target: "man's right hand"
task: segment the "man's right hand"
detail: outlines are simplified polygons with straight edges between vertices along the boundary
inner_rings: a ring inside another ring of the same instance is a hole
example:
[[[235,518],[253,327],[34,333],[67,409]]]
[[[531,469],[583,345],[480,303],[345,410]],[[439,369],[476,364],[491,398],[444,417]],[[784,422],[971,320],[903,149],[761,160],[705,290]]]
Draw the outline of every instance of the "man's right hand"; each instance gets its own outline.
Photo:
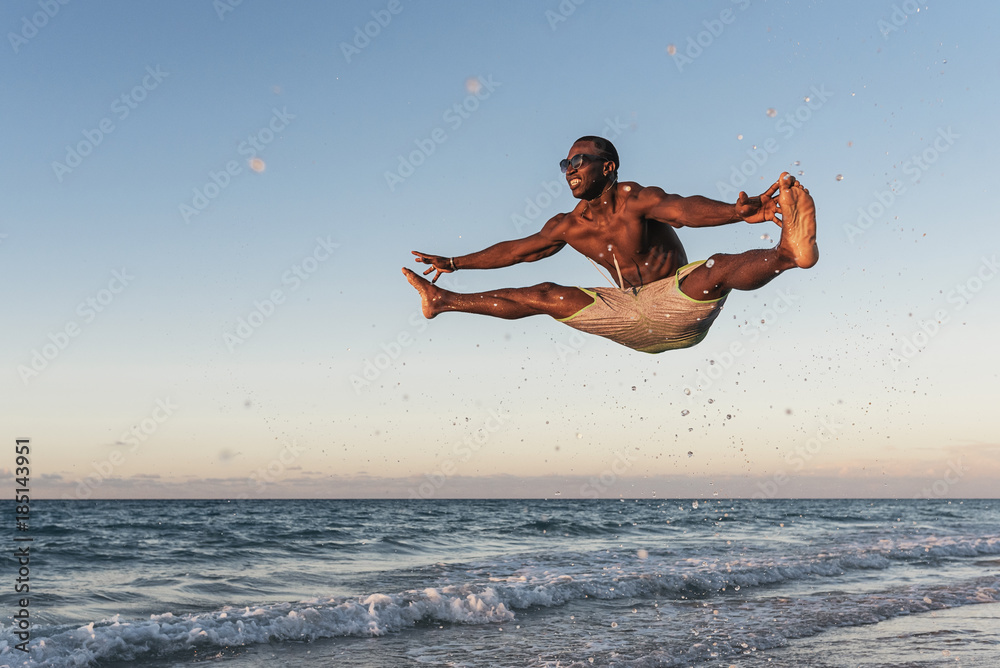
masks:
[[[736,205],[737,214],[747,223],[758,223],[772,220],[780,226],[780,221],[775,214],[780,213],[776,194],[779,189],[779,183],[775,182],[766,192],[757,197],[748,197],[745,192],[740,192]],[[788,174],[784,173],[782,178]]]
[[[425,276],[433,271],[438,271],[430,282],[435,283],[442,274],[453,272],[453,258],[432,255],[415,251],[410,252],[416,256],[416,262],[432,265],[428,269],[423,272]]]

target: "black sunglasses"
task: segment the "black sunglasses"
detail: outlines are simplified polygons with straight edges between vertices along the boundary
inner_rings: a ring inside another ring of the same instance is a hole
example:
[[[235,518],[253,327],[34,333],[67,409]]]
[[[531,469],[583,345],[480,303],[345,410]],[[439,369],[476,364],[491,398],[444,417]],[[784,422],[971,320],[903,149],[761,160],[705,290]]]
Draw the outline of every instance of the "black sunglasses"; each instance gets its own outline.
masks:
[[[604,161],[608,159],[604,156],[589,154],[584,154],[577,154],[568,159],[562,159],[559,164],[562,173],[566,173],[571,166],[575,169],[579,169],[583,164],[584,158]]]

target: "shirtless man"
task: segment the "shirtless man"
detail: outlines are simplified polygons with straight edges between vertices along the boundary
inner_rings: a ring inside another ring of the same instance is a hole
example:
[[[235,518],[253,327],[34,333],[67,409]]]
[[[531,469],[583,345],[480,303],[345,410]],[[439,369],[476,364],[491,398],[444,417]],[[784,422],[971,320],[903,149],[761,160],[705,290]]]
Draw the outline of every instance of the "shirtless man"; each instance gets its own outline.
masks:
[[[818,259],[814,202],[805,188],[786,172],[761,196],[751,198],[741,191],[736,204],[727,204],[698,196],[683,197],[632,182],[618,183],[619,157],[614,145],[600,137],[586,136],[576,141],[560,165],[572,192],[580,202],[571,212],[554,215],[539,232],[525,238],[502,242],[478,252],[451,258],[413,251],[417,262],[432,265],[423,273],[437,272],[430,282],[405,267],[402,272],[421,296],[423,313],[428,319],[448,310],[512,319],[545,314],[577,329],[605,337],[639,351],[653,353],[695,345],[705,337],[731,290],[757,290],[786,269],[812,267]],[[568,245],[601,266],[619,280],[619,288],[578,288],[549,283],[470,294],[452,292],[432,284],[443,274],[458,270],[499,268],[549,257]],[[685,251],[673,228],[717,226],[741,221],[756,223],[772,220],[782,228],[780,241],[774,248],[751,250],[738,254],[716,254],[704,261],[688,264]]]

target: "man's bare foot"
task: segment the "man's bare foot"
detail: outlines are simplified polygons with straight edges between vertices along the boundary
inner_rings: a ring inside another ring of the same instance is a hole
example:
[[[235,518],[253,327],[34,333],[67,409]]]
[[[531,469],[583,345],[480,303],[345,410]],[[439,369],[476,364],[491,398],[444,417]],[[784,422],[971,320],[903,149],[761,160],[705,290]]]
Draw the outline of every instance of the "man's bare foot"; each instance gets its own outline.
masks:
[[[816,221],[814,200],[803,186],[792,176],[784,172],[779,179],[779,202],[781,217],[782,234],[777,248],[786,252],[799,268],[810,268],[817,263],[819,256],[818,247],[816,243]]]
[[[438,307],[444,290],[435,286],[429,281],[423,278],[408,268],[402,268],[402,271],[407,280],[419,293],[422,301],[422,311],[424,316],[428,319],[434,318],[442,309]]]

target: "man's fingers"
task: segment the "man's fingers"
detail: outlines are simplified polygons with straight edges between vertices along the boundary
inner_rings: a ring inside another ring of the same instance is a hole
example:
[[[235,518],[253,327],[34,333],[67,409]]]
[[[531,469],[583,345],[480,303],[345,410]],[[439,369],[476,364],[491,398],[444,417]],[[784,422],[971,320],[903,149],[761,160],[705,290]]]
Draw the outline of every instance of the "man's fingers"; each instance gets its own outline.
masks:
[[[424,277],[425,276],[436,269],[435,268],[433,265],[427,269],[423,272]]]
[[[763,197],[769,198],[773,196],[777,192],[779,188],[779,184],[777,181],[764,193]]]

